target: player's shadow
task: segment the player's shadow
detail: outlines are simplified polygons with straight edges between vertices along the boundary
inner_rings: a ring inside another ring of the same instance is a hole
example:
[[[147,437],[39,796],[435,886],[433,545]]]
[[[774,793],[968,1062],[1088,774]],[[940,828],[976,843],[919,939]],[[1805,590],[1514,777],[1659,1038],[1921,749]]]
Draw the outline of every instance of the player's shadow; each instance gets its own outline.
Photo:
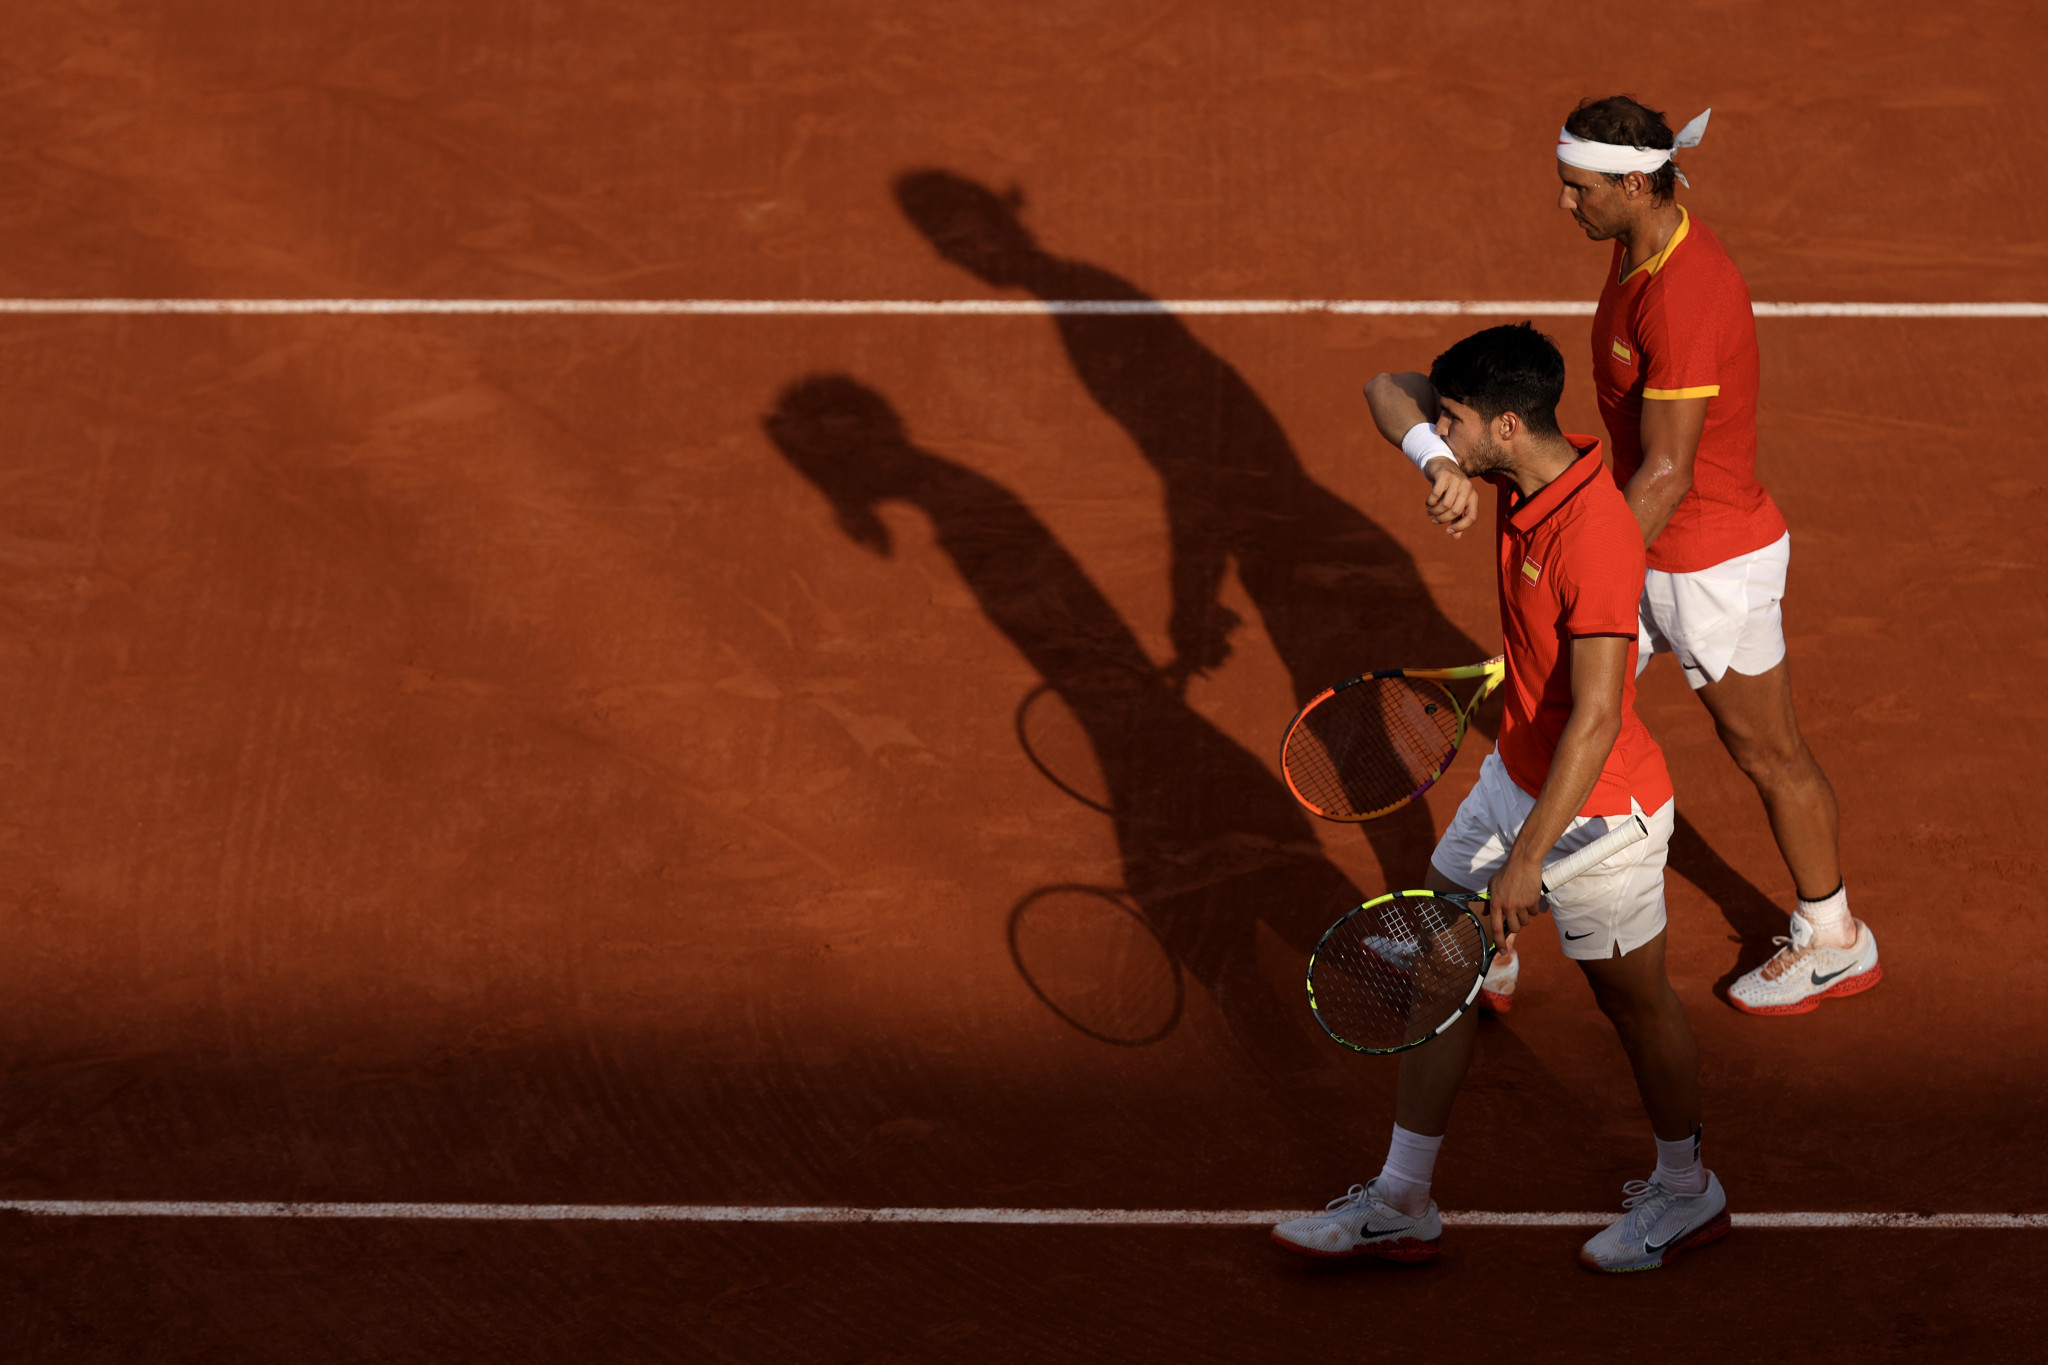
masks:
[[[1177,657],[1172,667],[1183,675],[1215,668],[1229,656],[1236,618],[1218,599],[1225,574],[1232,566],[1291,679],[1297,705],[1336,682],[1378,666],[1442,667],[1473,663],[1491,653],[1442,616],[1409,553],[1383,527],[1309,476],[1278,420],[1243,377],[1151,296],[1104,268],[1045,252],[1018,218],[1016,203],[969,179],[940,169],[901,175],[894,188],[901,209],[944,258],[993,286],[1020,289],[1048,302],[1083,300],[1123,305],[1132,311],[1111,314],[1054,312],[1054,322],[1076,376],[1098,405],[1124,430],[1162,481],[1171,546],[1169,634]],[[1434,834],[1427,808],[1419,803],[1362,828],[1389,878],[1411,880],[1430,852]],[[1490,734],[1496,723],[1489,708],[1482,726]]]
[[[1284,1075],[1307,1062],[1299,996],[1283,997],[1256,968],[1256,923],[1262,919],[1304,956],[1327,923],[1362,898],[1349,879],[1322,856],[1306,817],[1266,766],[1186,705],[1112,606],[1045,524],[1008,489],[983,475],[914,445],[893,409],[880,395],[848,377],[808,377],[784,392],[763,425],[776,448],[826,496],[845,534],[878,554],[891,553],[891,536],[875,510],[885,502],[912,506],[929,518],[935,537],[986,614],[1058,694],[1082,728],[1098,759],[1128,892],[1169,952],[1210,993],[1235,1036],[1264,1075]]]
[[[1714,902],[1740,943],[1737,961],[1714,985],[1714,995],[1726,1001],[1728,988],[1742,975],[1762,964],[1775,950],[1772,937],[1787,933],[1788,913],[1722,858],[1705,840],[1693,824],[1681,816],[1676,823],[1671,841],[1668,866],[1683,876]]]
[[[899,176],[894,187],[899,206],[942,257],[994,287],[1023,290],[1049,303],[1100,300],[1132,309],[1114,314],[1053,312],[1053,319],[1075,374],[1103,411],[1121,426],[1162,480],[1171,541],[1171,635],[1180,671],[1211,669],[1227,657],[1234,618],[1217,598],[1226,568],[1233,565],[1293,683],[1297,703],[1369,667],[1442,667],[1475,662],[1489,653],[1441,614],[1407,552],[1382,526],[1308,476],[1280,423],[1241,375],[1147,293],[1107,269],[1047,253],[1018,217],[1021,201],[949,171],[926,168]],[[1708,893],[1744,941],[1742,972],[1784,926],[1785,915],[1718,855],[1684,815],[1681,801],[1670,865]],[[1362,828],[1390,882],[1411,876],[1433,848],[1434,829],[1420,802]],[[1499,705],[1490,702],[1474,723],[1490,739],[1498,734]],[[1481,552],[1473,572],[1493,572],[1492,559]]]

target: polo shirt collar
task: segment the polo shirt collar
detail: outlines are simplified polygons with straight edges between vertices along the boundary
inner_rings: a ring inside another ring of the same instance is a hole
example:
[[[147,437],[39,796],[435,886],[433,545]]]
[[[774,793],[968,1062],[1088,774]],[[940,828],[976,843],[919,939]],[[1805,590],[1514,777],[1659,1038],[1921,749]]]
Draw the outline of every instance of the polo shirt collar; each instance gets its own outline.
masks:
[[[1566,470],[1531,497],[1524,499],[1513,486],[1508,489],[1509,509],[1507,524],[1516,534],[1527,534],[1558,510],[1596,477],[1605,473],[1605,466],[1600,456],[1600,442],[1595,438],[1567,435],[1566,439],[1581,453]]]
[[[1689,213],[1682,204],[1678,206],[1681,220],[1664,247],[1655,255],[1621,276],[1620,283],[1625,284],[1637,274],[1654,275],[1663,268],[1676,250],[1689,234],[1690,222]]]

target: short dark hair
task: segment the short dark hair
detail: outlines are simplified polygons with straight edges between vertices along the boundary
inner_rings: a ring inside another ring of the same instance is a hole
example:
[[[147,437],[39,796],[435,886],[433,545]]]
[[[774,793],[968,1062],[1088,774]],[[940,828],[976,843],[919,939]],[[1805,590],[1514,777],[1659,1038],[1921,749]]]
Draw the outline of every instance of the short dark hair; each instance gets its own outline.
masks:
[[[1564,123],[1567,131],[1578,137],[1597,142],[1653,149],[1672,149],[1675,138],[1663,112],[1650,109],[1630,95],[1583,99]],[[1677,173],[1675,162],[1669,162],[1654,172],[1645,173],[1654,200],[1665,203],[1675,196]],[[1609,182],[1618,184],[1625,178],[1620,174],[1601,172]]]
[[[1441,396],[1471,407],[1488,423],[1505,412],[1513,412],[1537,436],[1559,435],[1554,409],[1563,395],[1566,371],[1564,359],[1554,342],[1528,322],[1491,328],[1462,339],[1435,359],[1428,378]]]

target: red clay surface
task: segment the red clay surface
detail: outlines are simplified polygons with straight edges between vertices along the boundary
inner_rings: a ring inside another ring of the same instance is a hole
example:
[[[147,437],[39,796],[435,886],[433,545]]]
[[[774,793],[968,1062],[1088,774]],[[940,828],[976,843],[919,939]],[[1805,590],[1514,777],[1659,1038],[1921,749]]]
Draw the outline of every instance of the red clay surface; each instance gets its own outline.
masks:
[[[1305,1209],[1378,1167],[1393,1069],[1329,1045],[1301,1004],[1303,954],[1337,910],[1419,870],[1477,767],[1481,735],[1420,813],[1368,831],[1315,824],[1285,797],[1272,750],[1298,699],[1365,666],[1473,662],[1497,640],[1484,540],[1449,544],[1419,518],[1419,481],[1368,432],[1357,389],[1374,370],[1419,365],[1473,325],[1458,319],[26,319],[2,322],[0,892],[0,1196]],[[738,5],[45,5],[7,18],[0,293],[16,296],[1591,298],[1605,258],[1554,208],[1548,139],[1579,94],[1631,88],[1682,118],[1716,107],[1689,197],[1767,299],[2048,299],[2038,18],[2022,6],[1685,5],[1643,15],[1557,6],[957,6]],[[0,1351],[15,1360],[1248,1360],[1355,1346],[1378,1357],[1716,1359],[2036,1358],[2048,1313],[2042,1234],[1744,1232],[1650,1277],[1586,1277],[1572,1232],[1450,1230],[1436,1267],[1324,1269],[1283,1260],[1259,1230],[74,1222],[0,1219]],[[1780,929],[1790,890],[1757,805],[1667,660],[1643,688],[1688,821],[1673,852],[1671,962],[1705,1054],[1708,1152],[1737,1210],[2048,1211],[2048,1000],[2027,960],[2043,916],[2036,677],[2048,656],[2038,412],[2048,400],[2040,322],[1765,321],[1762,475],[1794,526],[1791,662],[1807,734],[1842,794],[1851,895],[1884,947],[1884,985],[1801,1019],[1746,1019],[1714,996]],[[1624,1062],[1573,973],[1538,933],[1512,1019],[1490,1021],[1439,1172],[1447,1208],[1603,1209],[1652,1156]],[[958,234],[979,186],[1020,189],[1035,242]],[[1562,319],[1570,425],[1596,432],[1581,321]],[[1178,699],[1153,670],[1182,646],[1212,653],[1230,656]]]

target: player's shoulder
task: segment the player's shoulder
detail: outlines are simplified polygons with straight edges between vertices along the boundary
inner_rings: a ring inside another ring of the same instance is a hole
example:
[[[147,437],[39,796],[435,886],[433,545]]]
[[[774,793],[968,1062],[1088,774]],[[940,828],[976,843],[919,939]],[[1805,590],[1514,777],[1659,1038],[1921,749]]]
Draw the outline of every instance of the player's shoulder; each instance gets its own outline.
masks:
[[[1612,479],[1603,474],[1590,480],[1573,500],[1573,520],[1577,523],[1582,534],[1606,535],[1626,525],[1633,538],[1640,540],[1640,530],[1623,491]]]
[[[1569,544],[1581,576],[1598,566],[1634,573],[1640,579],[1646,557],[1639,524],[1620,487],[1603,472],[1587,482],[1568,503],[1565,524],[1559,528]]]
[[[1717,235],[1689,211],[1685,220],[1686,238],[1670,255],[1655,281],[1665,291],[1689,293],[1704,287],[1715,292],[1737,291],[1747,300],[1747,286],[1739,268]]]

